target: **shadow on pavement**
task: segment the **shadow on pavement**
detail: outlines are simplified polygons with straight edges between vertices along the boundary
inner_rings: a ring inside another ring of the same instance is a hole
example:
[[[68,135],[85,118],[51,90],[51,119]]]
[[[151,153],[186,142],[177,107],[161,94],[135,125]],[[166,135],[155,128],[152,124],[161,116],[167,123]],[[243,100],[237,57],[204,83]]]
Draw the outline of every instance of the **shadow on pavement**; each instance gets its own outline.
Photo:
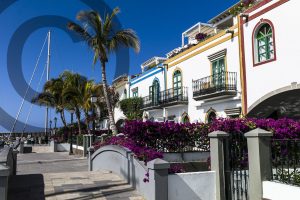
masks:
[[[98,197],[102,197],[111,195],[119,193],[127,192],[132,191],[135,189],[130,187],[131,188],[118,189],[114,189],[114,187],[126,186],[129,184],[125,183],[121,183],[117,184],[111,184],[103,186],[89,187],[80,188],[68,189],[68,185],[66,184],[61,187],[66,189],[63,191],[58,191],[50,193],[45,194],[46,199],[47,198],[52,196],[68,194],[76,193],[80,193],[80,197],[74,198],[72,199],[92,199]],[[108,191],[102,191],[104,190],[110,190]]]
[[[45,199],[44,188],[45,188],[43,175],[41,174],[32,174],[28,175],[19,175],[10,177],[9,182],[8,196],[8,200],[23,200],[21,199],[31,200],[35,199],[43,200]]]

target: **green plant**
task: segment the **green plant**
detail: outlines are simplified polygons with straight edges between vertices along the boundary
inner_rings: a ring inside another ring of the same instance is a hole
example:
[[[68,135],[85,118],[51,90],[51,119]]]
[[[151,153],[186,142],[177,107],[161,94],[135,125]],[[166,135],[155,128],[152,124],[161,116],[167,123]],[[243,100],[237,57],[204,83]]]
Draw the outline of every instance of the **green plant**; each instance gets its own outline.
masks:
[[[134,98],[125,99],[121,101],[120,102],[120,107],[124,114],[127,118],[129,120],[138,120],[142,119],[143,111],[141,110],[142,108],[143,102],[142,98],[138,97],[134,97]]]
[[[253,6],[255,2],[255,0],[241,0],[240,3],[235,6],[228,11],[231,15],[236,16],[240,13],[249,8]]]
[[[99,61],[101,68],[101,74],[103,86],[104,95],[108,113],[111,128],[114,135],[119,134],[114,119],[112,105],[112,101],[109,96],[109,88],[107,84],[106,73],[106,65],[109,60],[110,53],[115,53],[121,47],[133,48],[138,53],[140,49],[140,43],[138,38],[136,34],[133,30],[129,29],[125,29],[115,30],[114,22],[116,15],[120,12],[120,8],[114,8],[111,14],[107,14],[104,18],[96,11],[82,11],[78,13],[77,18],[82,24],[79,24],[71,22],[68,24],[68,28],[73,31],[77,33],[86,43],[90,49],[94,52],[94,65]]]

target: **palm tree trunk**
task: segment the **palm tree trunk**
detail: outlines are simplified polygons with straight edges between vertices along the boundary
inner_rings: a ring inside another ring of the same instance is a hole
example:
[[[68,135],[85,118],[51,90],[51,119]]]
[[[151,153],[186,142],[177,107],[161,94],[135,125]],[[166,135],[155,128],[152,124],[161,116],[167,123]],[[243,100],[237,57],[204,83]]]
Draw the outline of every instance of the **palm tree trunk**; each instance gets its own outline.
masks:
[[[103,61],[101,61],[102,77],[103,85],[104,95],[108,111],[109,118],[111,130],[112,130],[113,135],[117,135],[118,133],[117,127],[116,127],[113,113],[111,104],[110,99],[108,95],[108,90],[106,77],[106,73],[105,62]]]
[[[79,135],[83,134],[81,133],[81,129],[80,114],[80,110],[77,108],[75,108],[75,113],[77,120],[78,125]]]
[[[87,132],[89,132],[89,116],[88,112],[84,111],[85,117],[86,119],[85,120]]]
[[[62,110],[61,112],[60,110],[60,115],[62,122],[64,126],[64,127],[68,127],[67,126],[64,114],[64,110]]]

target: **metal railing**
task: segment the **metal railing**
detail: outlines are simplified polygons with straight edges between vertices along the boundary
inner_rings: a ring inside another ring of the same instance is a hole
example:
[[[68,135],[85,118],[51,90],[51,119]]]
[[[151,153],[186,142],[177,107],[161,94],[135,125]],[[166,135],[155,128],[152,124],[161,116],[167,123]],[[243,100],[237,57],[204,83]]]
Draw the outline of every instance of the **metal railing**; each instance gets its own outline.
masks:
[[[237,91],[237,73],[235,72],[222,72],[193,81],[193,97],[198,96],[212,94],[217,92],[226,91]]]
[[[157,95],[150,95],[143,98],[143,108],[147,108],[152,107],[161,106],[174,103],[181,103],[188,102],[188,88],[186,87],[181,87],[179,88],[173,88],[159,92]]]
[[[298,139],[274,139],[271,141],[272,155],[272,180],[277,181],[288,184],[300,186],[300,140]]]

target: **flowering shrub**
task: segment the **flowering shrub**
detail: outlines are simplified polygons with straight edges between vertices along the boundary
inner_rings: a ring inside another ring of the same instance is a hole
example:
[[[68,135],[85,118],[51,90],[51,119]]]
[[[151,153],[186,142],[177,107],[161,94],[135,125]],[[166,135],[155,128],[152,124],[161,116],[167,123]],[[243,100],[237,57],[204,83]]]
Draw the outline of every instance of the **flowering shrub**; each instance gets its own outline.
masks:
[[[273,139],[299,139],[300,137],[300,122],[292,119],[283,118],[278,120],[270,119],[220,119],[216,120],[210,125],[209,132],[215,131],[217,130],[224,131],[230,133],[241,133],[243,134],[249,131],[258,128],[260,128],[271,132],[274,133]]]
[[[134,121],[127,121],[124,127],[124,131],[123,132],[126,136],[134,141],[138,144],[142,146],[146,146],[155,149],[160,152],[179,152],[196,147],[197,148],[203,151],[209,151],[209,140],[208,136],[209,124],[180,124],[172,122],[167,122],[163,123],[146,121],[148,122]]]
[[[247,148],[247,143],[245,139],[239,141],[240,135],[256,128],[264,129],[273,132],[275,139],[300,139],[300,122],[290,119],[281,119],[277,120],[271,119],[218,119],[209,124],[200,123],[194,124],[180,124],[172,122],[167,122],[163,123],[157,122],[126,121],[124,128],[124,136],[120,137],[114,136],[109,138],[102,143],[98,143],[94,144],[95,150],[106,145],[116,145],[123,146],[131,150],[139,160],[146,162],[150,161],[156,158],[162,158],[163,156],[162,152],[180,152],[188,150],[200,149],[202,151],[209,151],[209,142],[208,133],[219,130],[227,132],[231,134],[233,139],[232,145],[238,146],[239,149],[243,149],[244,156],[239,160],[237,160],[237,164],[242,168],[246,166],[248,161]]]
[[[202,41],[208,37],[208,35],[204,33],[198,33],[195,37],[196,40],[198,41]]]
[[[161,158],[163,157],[162,153],[156,151],[156,150],[149,147],[143,146],[140,145],[130,138],[123,136],[113,136],[105,141],[104,143],[96,143],[93,145],[96,150],[102,146],[109,145],[117,145],[125,147],[131,150],[139,160],[144,161],[146,165],[147,162],[157,158]]]

